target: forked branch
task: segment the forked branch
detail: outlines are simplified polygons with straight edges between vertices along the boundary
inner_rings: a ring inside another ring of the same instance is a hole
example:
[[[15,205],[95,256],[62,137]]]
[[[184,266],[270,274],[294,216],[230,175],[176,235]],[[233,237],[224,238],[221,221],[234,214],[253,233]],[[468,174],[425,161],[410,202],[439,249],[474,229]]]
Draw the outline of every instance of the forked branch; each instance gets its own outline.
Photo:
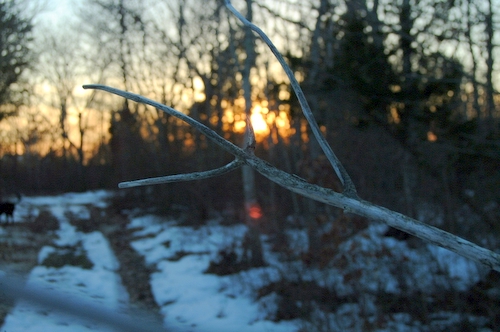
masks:
[[[390,226],[401,230],[434,244],[450,250],[458,254],[483,264],[495,270],[500,272],[500,255],[494,252],[447,232],[401,214],[363,200],[346,196],[330,189],[321,187],[307,182],[298,176],[292,175],[280,170],[249,152],[242,149],[220,136],[216,132],[188,116],[174,109],[139,95],[102,85],[85,85],[84,89],[97,89],[106,91],[135,101],[153,106],[188,123],[201,132],[208,138],[217,144],[226,151],[234,155],[236,160],[222,168],[228,171],[235,169],[244,163],[251,166],[260,173],[272,181],[296,193],[320,202],[337,207],[352,213],[383,222]],[[150,179],[130,182],[134,185],[127,185],[121,184],[121,186],[131,186],[146,185]],[[188,180],[189,174],[182,176],[182,180]],[[199,180],[202,177],[194,177]]]
[[[292,175],[280,170],[254,155],[253,150],[248,147],[242,149],[220,136],[216,132],[190,117],[172,108],[136,94],[101,85],[85,85],[84,89],[97,89],[106,91],[140,103],[148,104],[182,120],[192,126],[229,153],[235,156],[236,160],[223,167],[210,171],[179,175],[174,175],[161,178],[147,179],[122,183],[121,187],[137,186],[160,183],[198,179],[219,175],[237,168],[243,164],[247,164],[272,181],[296,193],[320,202],[337,207],[352,213],[383,222],[392,227],[396,228],[480,263],[500,272],[500,255],[494,252],[452,234],[385,208],[360,199],[348,174],[321,133],[303,93],[291,70],[275,46],[260,28],[251,23],[232,6],[229,0],[226,0],[226,5],[237,18],[260,36],[269,47],[282,66],[286,73],[302,107],[303,112],[311,127],[312,131],[344,186],[343,194],[307,182],[299,177]]]
[[[307,120],[311,128],[312,132],[335,171],[343,186],[344,191],[342,192],[347,196],[356,198],[357,194],[355,186],[347,172],[329,145],[321,132],[303,92],[299,84],[292,71],[279,51],[266,34],[258,27],[247,19],[233,7],[229,0],[225,0],[226,7],[245,25],[257,33],[268,46],[284,70],[297,97],[302,109],[303,113]]]

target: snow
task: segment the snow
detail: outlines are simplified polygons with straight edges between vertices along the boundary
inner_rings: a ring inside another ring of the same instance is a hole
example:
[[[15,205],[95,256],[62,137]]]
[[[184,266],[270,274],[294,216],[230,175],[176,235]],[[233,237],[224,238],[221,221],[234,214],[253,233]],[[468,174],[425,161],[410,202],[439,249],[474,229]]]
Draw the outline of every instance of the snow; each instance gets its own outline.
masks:
[[[245,332],[270,331],[296,331],[308,324],[298,321],[267,321],[276,305],[274,293],[255,300],[255,290],[286,275],[289,280],[316,280],[320,284],[333,290],[339,296],[363,295],[364,308],[355,303],[344,303],[338,306],[335,313],[322,318],[335,330],[343,330],[347,326],[362,329],[358,317],[376,311],[374,293],[381,290],[390,294],[396,294],[409,285],[424,292],[431,292],[438,287],[454,287],[464,290],[478,281],[482,272],[476,264],[444,249],[429,245],[418,249],[410,248],[407,242],[381,236],[388,227],[376,223],[340,244],[333,262],[347,261],[345,266],[331,266],[327,271],[304,267],[299,261],[282,262],[277,255],[265,250],[265,256],[270,266],[222,276],[204,273],[211,262],[215,260],[219,251],[226,249],[239,250],[246,226],[223,226],[212,223],[195,228],[176,225],[176,221],[152,215],[130,216],[128,228],[133,234],[131,245],[154,271],[150,277],[151,288],[164,320],[164,325],[176,331],[241,331]],[[27,285],[61,292],[69,298],[89,302],[115,312],[127,312],[130,304],[127,292],[118,273],[120,265],[104,235],[99,231],[81,233],[67,220],[68,212],[80,218],[90,218],[89,206],[105,207],[111,194],[105,190],[83,193],[71,193],[55,196],[24,197],[15,212],[15,220],[30,220],[42,210],[48,210],[59,220],[60,226],[52,245],[43,246],[38,255],[38,264],[27,277]],[[0,331],[111,331],[108,327],[63,314],[51,307],[41,307],[21,299],[8,315]],[[42,266],[43,261],[64,246],[79,247],[93,264],[91,269],[75,266],[52,267]],[[426,327],[415,326],[406,313],[395,313],[387,324],[387,330],[416,331]],[[306,230],[288,230],[288,236],[298,247],[293,249],[299,252],[307,246]],[[394,271],[392,261],[404,261],[408,271]],[[352,276],[360,279],[355,288],[349,281]],[[445,315],[446,319],[453,319],[452,315]]]
[[[138,230],[133,234],[138,239],[131,244],[137,251],[145,256],[147,262],[156,266],[158,271],[151,275],[152,290],[165,318],[165,326],[174,327],[176,331],[277,331],[292,331],[297,328],[294,322],[276,323],[260,319],[263,315],[260,306],[252,298],[250,288],[246,288],[241,278],[248,279],[248,284],[252,284],[252,279],[259,279],[259,269],[240,276],[230,276],[220,277],[204,273],[217,250],[232,244],[231,237],[243,237],[245,226],[226,227],[216,226],[195,229],[178,227],[163,218],[150,215],[132,219],[129,228]],[[104,191],[83,193],[71,193],[55,196],[25,197],[16,209],[16,220],[36,216],[43,209],[49,210],[59,221],[60,226],[53,246],[48,245],[39,250],[38,261],[39,265],[51,254],[57,251],[57,247],[81,245],[88,259],[94,264],[91,270],[75,266],[49,267],[38,265],[32,270],[27,279],[27,285],[60,292],[77,301],[88,301],[112,310],[124,311],[128,305],[128,295],[117,272],[119,264],[104,235],[100,232],[82,233],[69,223],[66,216],[68,211],[82,218],[89,218],[88,205],[103,207],[110,194]],[[41,307],[21,299],[6,318],[1,330],[10,332],[23,331],[112,331],[106,327],[61,313],[50,307]],[[180,253],[190,253],[186,256],[174,259]]]
[[[453,279],[454,281],[455,288],[462,291],[466,290],[479,281],[481,275],[480,268],[475,264],[469,260],[450,251],[440,247],[428,245],[427,248],[436,262],[440,270],[444,271],[444,274]]]
[[[294,331],[297,325],[293,322],[276,323],[258,319],[262,316],[260,305],[253,300],[250,290],[254,289],[254,282],[260,280],[261,270],[257,269],[230,276],[217,276],[204,273],[213,258],[213,253],[234,244],[233,240],[242,238],[246,229],[243,225],[227,227],[216,225],[201,227],[197,229],[176,226],[172,224],[155,224],[155,216],[134,218],[129,225],[130,229],[141,228],[133,234],[141,239],[132,242],[132,246],[146,258],[146,262],[154,265],[158,271],[151,275],[151,284],[156,302],[160,305],[165,316],[165,324],[169,327],[173,326],[180,331],[258,331]],[[179,260],[179,254],[186,255]]]
[[[157,303],[163,304],[162,309],[166,317],[166,326],[176,326],[185,329],[189,327],[194,330],[209,331],[289,331],[294,328],[290,324],[278,324],[267,321],[256,321],[259,314],[259,306],[248,297],[239,296],[238,289],[232,289],[230,278],[222,278],[211,275],[204,275],[203,271],[206,267],[207,260],[201,257],[188,256],[178,262],[174,263],[162,262],[158,267],[162,270],[152,275],[152,285]]]
[[[57,238],[54,242],[58,246],[71,246],[81,242],[87,256],[94,266],[91,270],[73,266],[64,266],[60,268],[47,267],[40,265],[35,267],[28,276],[27,285],[35,285],[43,288],[62,292],[68,296],[88,300],[111,309],[118,310],[126,306],[128,302],[127,294],[117,273],[119,264],[106,239],[100,232],[94,232],[87,234],[77,231],[66,219],[64,213],[68,210],[82,214],[84,209],[84,205],[93,203],[102,206],[102,199],[108,196],[106,192],[97,192],[81,194],[68,194],[59,196],[27,198],[23,199],[23,206],[19,206],[20,214],[27,213],[26,205],[38,209],[44,208],[50,210],[59,220],[61,228],[57,231]],[[2,330],[11,332],[20,331],[68,331],[69,327],[73,331],[108,330],[62,314],[50,308],[41,308],[26,301],[20,301],[6,318]],[[57,250],[53,246],[44,246],[40,251],[38,259],[39,265],[49,255]]]

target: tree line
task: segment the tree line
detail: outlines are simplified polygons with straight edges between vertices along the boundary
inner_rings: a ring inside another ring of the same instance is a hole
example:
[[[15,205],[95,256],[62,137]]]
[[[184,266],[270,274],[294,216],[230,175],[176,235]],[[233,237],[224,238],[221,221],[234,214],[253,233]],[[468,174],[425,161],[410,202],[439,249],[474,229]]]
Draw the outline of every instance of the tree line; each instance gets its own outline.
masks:
[[[251,84],[249,100],[256,104],[265,100],[270,113],[286,112],[290,125],[286,132],[274,124],[269,127],[269,135],[257,143],[256,153],[285,170],[322,185],[338,189],[338,180],[329,168],[302,117],[290,85],[261,41],[246,38],[246,32],[224,7],[224,2],[160,1],[92,0],[78,6],[73,15],[51,27],[35,17],[23,14],[20,1],[0,1],[2,50],[0,59],[1,151],[0,173],[3,191],[41,192],[114,188],[119,181],[219,167],[232,158],[212,145],[203,135],[154,109],[96,93],[85,94],[78,88],[84,83],[103,83],[139,93],[185,112],[237,144],[242,145],[244,136],[234,125],[243,115],[244,70],[248,71]],[[486,232],[498,231],[500,166],[498,98],[494,80],[498,15],[492,0],[365,1],[320,0],[316,1],[245,1],[234,5],[252,9],[254,21],[273,38],[301,83],[320,127],[350,173],[362,197],[422,219],[422,211],[462,235],[478,224],[457,224],[457,215],[475,215]],[[166,185],[125,192],[123,199],[171,212],[185,205],[199,221],[222,211],[240,211],[243,200],[241,174],[231,173],[222,180]],[[316,216],[333,215],[327,208],[284,191],[256,176],[257,198],[271,221],[292,214],[310,218],[313,225],[322,223]],[[255,52],[253,62],[245,62]]]

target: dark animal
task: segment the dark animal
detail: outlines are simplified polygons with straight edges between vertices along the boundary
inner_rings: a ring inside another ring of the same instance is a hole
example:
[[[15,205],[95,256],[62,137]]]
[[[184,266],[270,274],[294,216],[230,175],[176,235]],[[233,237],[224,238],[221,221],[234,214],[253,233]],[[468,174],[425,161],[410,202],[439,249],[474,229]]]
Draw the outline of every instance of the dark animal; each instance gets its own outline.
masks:
[[[11,222],[14,222],[14,218],[13,215],[15,208],[16,204],[20,202],[21,198],[21,197],[18,193],[18,200],[16,203],[10,202],[0,202],[0,220],[3,213],[4,214],[6,215],[6,223],[9,224],[9,218]]]

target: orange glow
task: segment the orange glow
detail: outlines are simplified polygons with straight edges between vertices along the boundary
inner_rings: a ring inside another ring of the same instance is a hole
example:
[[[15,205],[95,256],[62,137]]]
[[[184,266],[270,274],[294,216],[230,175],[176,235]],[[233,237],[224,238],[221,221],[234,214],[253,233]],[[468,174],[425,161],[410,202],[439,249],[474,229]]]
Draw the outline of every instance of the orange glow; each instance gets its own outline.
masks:
[[[390,116],[389,121],[393,123],[398,124],[400,123],[400,119],[397,108],[396,107],[392,107],[390,108],[391,118]]]
[[[258,203],[254,203],[247,207],[247,212],[249,216],[253,219],[260,219],[263,215],[262,209],[260,207]]]
[[[268,124],[266,121],[265,117],[269,112],[269,110],[265,107],[261,107],[259,104],[252,109],[250,120],[251,119],[252,124],[254,131],[256,135],[268,135],[270,131],[269,128]]]
[[[438,138],[436,134],[435,135],[432,131],[428,131],[427,133],[427,137],[428,141],[433,142],[437,141]]]
[[[290,129],[290,122],[288,116],[288,107],[286,110],[281,108],[279,111],[270,111],[267,106],[267,101],[262,101],[260,105],[258,104],[253,107],[251,115],[251,121],[253,126],[257,141],[261,141],[268,136],[271,132],[271,128],[276,127],[279,133],[283,137],[289,137],[291,134]]]
[[[256,138],[258,142],[264,141],[276,127],[278,134],[283,138],[287,138],[293,134],[288,115],[289,113],[289,105],[281,104],[277,109],[273,110],[269,109],[267,100],[262,100],[258,101],[254,101],[250,117]],[[221,106],[224,110],[222,118],[222,129],[227,132],[244,133],[246,126],[245,105],[244,98],[241,97],[231,101],[227,100],[221,100]]]

